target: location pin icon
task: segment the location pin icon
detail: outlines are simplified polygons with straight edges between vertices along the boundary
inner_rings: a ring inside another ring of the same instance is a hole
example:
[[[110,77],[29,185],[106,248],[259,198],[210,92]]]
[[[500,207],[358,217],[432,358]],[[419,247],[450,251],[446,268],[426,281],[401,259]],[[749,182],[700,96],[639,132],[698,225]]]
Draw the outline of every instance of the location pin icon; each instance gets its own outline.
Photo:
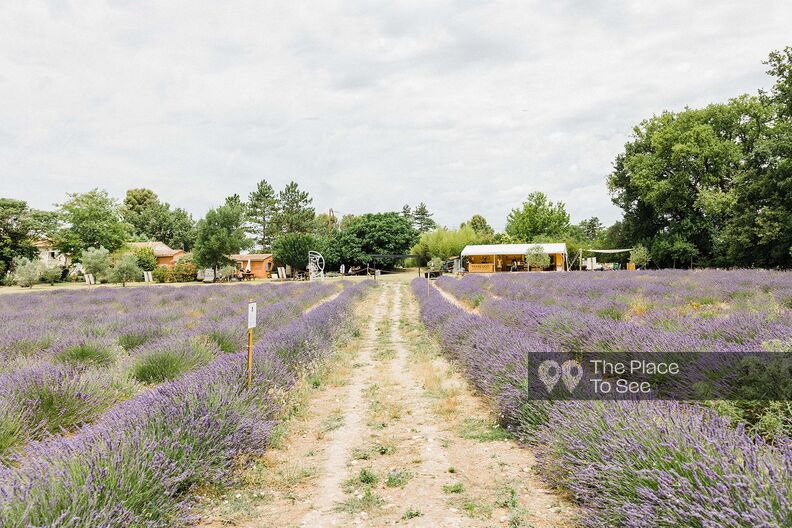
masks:
[[[562,380],[565,386],[570,393],[576,388],[583,374],[583,369],[579,362],[572,360],[568,360],[563,363],[561,370],[562,372]]]
[[[561,370],[559,365],[556,361],[550,360],[544,360],[539,366],[538,371],[539,378],[543,382],[547,389],[548,393],[552,392],[553,389],[561,377]]]

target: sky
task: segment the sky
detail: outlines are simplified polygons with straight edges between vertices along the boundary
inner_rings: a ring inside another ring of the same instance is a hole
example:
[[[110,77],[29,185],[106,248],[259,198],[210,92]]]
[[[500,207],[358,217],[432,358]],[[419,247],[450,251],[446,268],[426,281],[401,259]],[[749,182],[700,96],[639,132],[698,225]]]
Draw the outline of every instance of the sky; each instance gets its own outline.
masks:
[[[202,2],[105,1],[4,2],[0,10],[0,196],[27,200],[34,208],[51,209],[70,193],[101,187],[120,199],[128,188],[149,187],[168,203],[188,210],[197,218],[235,192],[245,197],[263,177],[279,189],[292,179],[311,193],[318,213],[332,208],[337,214],[398,210],[425,201],[441,225],[455,226],[477,212],[500,230],[508,214],[534,190],[564,202],[574,222],[596,215],[608,225],[622,216],[607,194],[606,179],[615,158],[639,121],[664,111],[702,106],[772,85],[762,63],[770,51],[792,44],[792,2],[710,1],[549,1],[529,2],[432,1]]]

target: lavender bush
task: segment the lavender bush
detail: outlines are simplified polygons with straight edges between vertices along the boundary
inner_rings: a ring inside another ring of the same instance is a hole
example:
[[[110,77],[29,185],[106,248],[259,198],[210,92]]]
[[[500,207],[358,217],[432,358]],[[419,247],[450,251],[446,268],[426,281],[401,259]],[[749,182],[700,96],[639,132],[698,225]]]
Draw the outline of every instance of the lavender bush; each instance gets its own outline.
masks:
[[[427,328],[439,337],[445,351],[458,362],[475,386],[495,402],[507,427],[537,448],[540,469],[551,484],[566,491],[583,506],[583,523],[588,526],[792,527],[792,450],[788,436],[780,433],[771,444],[704,407],[670,402],[565,402],[537,401],[527,396],[524,381],[536,371],[531,362],[531,352],[583,350],[617,351],[622,350],[746,350],[770,342],[777,346],[776,336],[790,333],[788,297],[792,291],[791,274],[756,272],[655,272],[630,274],[535,274],[498,276],[461,285],[439,280],[438,285],[464,301],[474,286],[486,294],[478,317],[451,304],[433,289],[428,295],[423,280],[412,283]]]
[[[5,402],[0,408],[0,420],[7,440],[0,443],[0,457],[7,458],[29,440],[71,431],[98,418],[107,408],[143,389],[129,382],[131,378],[150,385],[173,379],[212,360],[222,350],[230,354],[245,347],[246,301],[253,297],[259,302],[259,323],[262,331],[279,327],[301,314],[304,309],[336,291],[334,285],[313,283],[280,286],[276,288],[243,285],[214,288],[193,287],[123,290],[99,288],[91,291],[61,292],[23,296],[8,296],[9,302],[0,307],[0,319],[11,328],[27,328],[28,332],[8,330],[0,333],[0,396]],[[18,427],[20,409],[24,410],[24,429]],[[97,397],[103,404],[92,402]]]
[[[244,353],[222,354],[204,367],[122,403],[103,415],[100,420],[69,437],[53,437],[30,447],[28,456],[16,456],[7,467],[0,467],[0,525],[11,527],[46,526],[169,526],[183,522],[189,506],[188,492],[198,483],[228,480],[235,459],[242,453],[256,453],[266,448],[269,433],[283,406],[285,395],[305,369],[326,357],[331,352],[335,340],[349,330],[351,304],[370,286],[364,283],[347,288],[336,298],[266,334],[254,350],[254,385],[248,388]]]

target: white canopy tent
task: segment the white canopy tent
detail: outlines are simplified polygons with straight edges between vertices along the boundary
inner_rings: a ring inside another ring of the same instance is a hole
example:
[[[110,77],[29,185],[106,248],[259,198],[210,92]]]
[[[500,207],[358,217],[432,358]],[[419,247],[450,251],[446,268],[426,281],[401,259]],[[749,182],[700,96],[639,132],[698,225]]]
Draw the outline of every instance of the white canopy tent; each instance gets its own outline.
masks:
[[[524,255],[531,251],[539,251],[546,254],[562,254],[564,259],[564,266],[568,271],[568,262],[567,247],[565,243],[534,243],[532,244],[501,244],[471,245],[465,246],[461,253],[461,257],[480,256],[517,255]]]

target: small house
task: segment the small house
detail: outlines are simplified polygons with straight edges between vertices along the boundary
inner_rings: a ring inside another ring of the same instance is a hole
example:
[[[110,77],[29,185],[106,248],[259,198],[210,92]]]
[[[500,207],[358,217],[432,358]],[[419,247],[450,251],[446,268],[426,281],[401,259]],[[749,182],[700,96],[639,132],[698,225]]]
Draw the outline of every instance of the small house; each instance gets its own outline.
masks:
[[[516,271],[527,271],[526,254],[530,251],[538,251],[550,256],[550,265],[543,270],[550,271],[565,271],[567,259],[567,249],[565,243],[538,243],[536,244],[505,244],[471,245],[466,246],[460,254],[467,260],[467,271],[473,273],[490,273]]]
[[[172,270],[174,264],[187,253],[183,250],[179,249],[175,250],[161,242],[134,242],[129,244],[130,247],[135,248],[151,248],[157,260],[157,266],[165,266]]]
[[[43,262],[47,267],[60,266],[67,266],[70,264],[70,260],[68,256],[58,251],[50,240],[46,239],[40,239],[33,243],[39,254],[39,260]]]
[[[241,254],[229,255],[229,259],[233,260],[240,271],[252,273],[254,278],[270,278],[273,270],[273,262],[272,255],[267,253],[255,254]]]

